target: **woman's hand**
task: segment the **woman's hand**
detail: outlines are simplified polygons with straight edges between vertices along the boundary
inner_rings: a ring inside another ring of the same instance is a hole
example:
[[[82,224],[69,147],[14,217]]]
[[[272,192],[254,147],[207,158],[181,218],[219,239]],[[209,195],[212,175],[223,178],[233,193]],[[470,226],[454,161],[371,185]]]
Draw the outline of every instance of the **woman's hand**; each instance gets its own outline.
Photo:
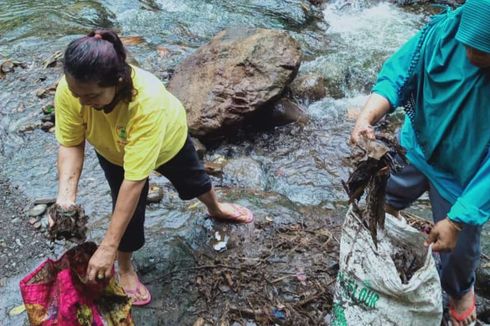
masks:
[[[461,231],[461,227],[453,222],[446,218],[446,219],[439,221],[432,229],[427,239],[424,244],[426,246],[432,244],[432,250],[436,252],[441,251],[452,251],[456,246],[459,233]]]
[[[109,278],[111,275],[112,269],[116,256],[117,248],[109,246],[104,245],[100,245],[91,258],[88,264],[87,271],[86,275],[89,282],[95,282],[98,280]]]
[[[58,198],[56,202],[56,206],[55,206],[56,211],[49,210],[47,216],[48,214],[48,226],[51,227],[55,224],[54,218],[53,218],[52,214],[56,214],[57,210],[58,212],[61,207],[61,210],[68,211],[77,209],[76,208],[76,203],[70,200],[67,200]]]
[[[56,201],[56,204],[60,206],[61,208],[65,210],[69,210],[73,207],[77,205],[76,204],[74,201],[66,199],[60,198],[59,197]]]
[[[350,141],[353,144],[357,144],[361,138],[375,139],[374,126],[390,109],[390,104],[387,99],[380,95],[373,93],[369,97],[357,120],[354,128],[351,134]]]
[[[351,144],[358,144],[361,138],[365,138],[367,139],[374,140],[375,139],[375,135],[374,128],[369,122],[364,119],[358,119],[353,130],[351,134],[350,141]]]

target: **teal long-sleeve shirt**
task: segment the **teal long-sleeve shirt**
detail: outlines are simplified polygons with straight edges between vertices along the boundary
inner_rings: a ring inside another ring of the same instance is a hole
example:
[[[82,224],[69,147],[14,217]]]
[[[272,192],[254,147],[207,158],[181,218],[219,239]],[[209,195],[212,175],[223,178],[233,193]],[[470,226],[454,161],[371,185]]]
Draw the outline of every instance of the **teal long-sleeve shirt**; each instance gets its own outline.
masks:
[[[448,77],[448,83],[454,82],[454,76],[481,76],[474,73],[475,69],[465,62],[464,45],[450,42],[456,42],[451,35],[458,26],[459,15],[457,11],[452,13],[440,23],[445,25],[434,28],[429,32],[434,34],[428,36],[420,32],[411,39],[384,64],[372,92],[387,98],[393,108],[406,105],[400,90],[408,85],[412,90],[412,96],[423,96],[431,98],[413,99],[413,110],[424,110],[423,125],[415,127],[414,123],[421,120],[407,118],[402,128],[400,142],[406,150],[409,161],[427,177],[440,193],[452,206],[448,214],[449,218],[454,221],[474,225],[481,225],[487,222],[490,217],[490,158],[489,145],[483,133],[489,133],[488,127],[482,128],[488,122],[488,115],[484,110],[478,109],[471,112],[472,106],[452,107],[446,103],[456,103],[464,92],[456,88],[452,90],[440,89],[431,89],[432,76],[428,73],[433,67],[422,66],[422,72],[414,75],[426,79],[422,82],[413,77],[414,59],[421,46],[434,46],[424,49],[424,65],[434,65],[434,59],[440,59],[441,52],[450,46],[451,67],[439,64],[438,69],[458,70]],[[458,144],[464,144],[467,132],[454,131],[454,123],[464,124],[463,128],[480,130],[482,137],[478,138],[479,134],[475,132],[467,137],[474,137],[467,141],[480,141],[480,154],[484,148],[483,159],[478,158],[472,161],[477,163],[470,176],[462,181],[461,176],[468,172],[465,160],[471,155],[477,155],[476,147],[474,153],[467,149],[472,146],[462,146],[460,155],[456,156]],[[490,83],[485,75],[481,82],[471,84],[471,87],[481,87],[480,93],[469,92],[465,93],[464,100],[471,98],[475,104],[487,101],[490,94]],[[439,37],[433,33],[442,33],[446,33],[446,39],[427,45],[420,41],[422,37]],[[450,101],[436,107],[438,100],[437,94],[444,96]],[[451,145],[452,155],[444,155]],[[450,166],[454,168],[450,171],[438,166]],[[431,143],[438,150],[429,151]],[[490,105],[482,107],[490,112]],[[441,78],[441,71],[437,72],[437,78]],[[440,164],[434,164],[433,161],[438,159]],[[433,108],[435,114],[430,113]]]

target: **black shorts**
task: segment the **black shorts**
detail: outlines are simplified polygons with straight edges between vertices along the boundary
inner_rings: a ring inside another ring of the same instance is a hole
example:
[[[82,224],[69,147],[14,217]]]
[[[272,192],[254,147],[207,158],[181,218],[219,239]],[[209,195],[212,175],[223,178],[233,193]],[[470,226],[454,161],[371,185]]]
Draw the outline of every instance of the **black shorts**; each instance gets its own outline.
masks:
[[[156,171],[168,178],[177,191],[181,199],[186,200],[195,198],[211,190],[212,186],[211,181],[204,169],[203,165],[199,159],[190,137],[187,137],[186,141],[182,149],[170,160],[157,168]],[[148,178],[141,194],[134,214],[123,236],[118,249],[124,252],[132,252],[141,248],[144,244],[144,227],[146,200],[149,189]],[[114,211],[120,187],[124,179],[124,170],[122,166],[113,164],[97,153],[100,164],[111,189],[112,202]]]
[[[181,199],[186,200],[195,198],[211,190],[212,185],[209,177],[205,171],[202,162],[200,161],[192,141],[189,136],[188,136],[182,149],[170,160],[157,168],[156,171],[166,177],[173,185],[177,191]]]

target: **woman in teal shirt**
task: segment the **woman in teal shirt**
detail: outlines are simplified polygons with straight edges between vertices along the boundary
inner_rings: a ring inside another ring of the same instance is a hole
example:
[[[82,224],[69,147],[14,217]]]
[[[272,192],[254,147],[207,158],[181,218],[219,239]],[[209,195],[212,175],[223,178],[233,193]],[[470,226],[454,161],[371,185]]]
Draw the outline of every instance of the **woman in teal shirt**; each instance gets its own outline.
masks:
[[[452,325],[470,325],[476,318],[476,313],[473,288],[476,269],[479,263],[481,226],[487,222],[490,216],[490,133],[489,129],[490,115],[490,0],[470,0],[459,9],[437,16],[393,55],[383,66],[373,91],[357,121],[350,139],[355,143],[362,137],[374,138],[373,126],[386,114],[398,107],[404,107],[407,115],[401,132],[400,143],[406,150],[410,164],[400,173],[390,177],[387,187],[387,210],[395,214],[408,206],[424,192],[429,190],[435,225],[425,244],[431,244],[434,251],[452,251],[448,253],[441,253],[441,284],[450,297],[449,308]]]

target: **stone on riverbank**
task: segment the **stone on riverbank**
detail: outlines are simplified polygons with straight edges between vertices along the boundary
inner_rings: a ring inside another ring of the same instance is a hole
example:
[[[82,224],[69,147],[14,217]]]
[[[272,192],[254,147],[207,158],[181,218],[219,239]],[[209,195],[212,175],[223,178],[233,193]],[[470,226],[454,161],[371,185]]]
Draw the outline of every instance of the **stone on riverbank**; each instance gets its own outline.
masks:
[[[176,70],[169,83],[168,89],[182,101],[187,110],[189,128],[192,135],[200,137],[222,135],[234,128],[240,127],[251,115],[261,110],[281,97],[287,86],[296,76],[301,60],[301,55],[299,44],[285,32],[276,30],[258,29],[229,29],[221,32],[208,43],[199,49],[185,60]]]

